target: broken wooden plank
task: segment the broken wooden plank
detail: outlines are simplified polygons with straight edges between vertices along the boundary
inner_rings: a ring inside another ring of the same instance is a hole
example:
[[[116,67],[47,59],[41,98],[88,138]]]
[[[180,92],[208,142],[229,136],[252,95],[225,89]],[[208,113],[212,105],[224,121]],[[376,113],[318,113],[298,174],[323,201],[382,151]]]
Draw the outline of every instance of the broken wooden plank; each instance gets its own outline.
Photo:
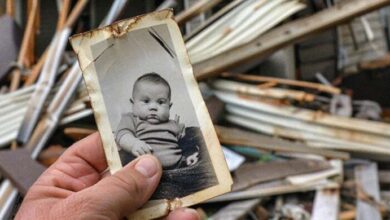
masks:
[[[6,0],[6,11],[7,15],[13,18],[15,15],[15,1],[13,0]]]
[[[294,185],[301,185],[306,183],[319,181],[325,179],[332,177],[342,177],[343,173],[343,164],[341,160],[332,160],[330,161],[331,167],[331,169],[320,171],[313,173],[296,175],[294,176],[290,176],[286,178],[286,181]],[[336,180],[337,181],[341,183],[343,181],[339,178],[338,179],[334,179],[334,182],[337,186],[339,185],[335,182]]]
[[[347,153],[335,151],[312,148],[302,143],[289,141],[278,138],[271,137],[257,133],[243,130],[235,128],[230,128],[219,126],[215,126],[216,131],[219,139],[222,144],[243,146],[247,146],[269,151],[294,152],[302,153],[307,154],[315,154],[330,158],[342,159],[344,160],[349,159],[349,154]]]
[[[235,202],[231,203],[219,210],[218,211],[217,213],[213,214],[210,218],[214,220],[240,220],[245,218],[245,216],[249,214],[261,201],[261,199],[250,199],[252,200],[247,200]]]
[[[241,94],[251,95],[270,98],[279,99],[290,99],[298,101],[309,102],[314,101],[315,97],[314,95],[301,91],[293,90],[278,88],[263,88],[259,86],[228,80],[214,80],[211,86],[215,89],[228,91],[235,92]]]
[[[365,70],[372,70],[389,67],[390,65],[390,54],[385,55],[385,56],[378,59],[373,60],[369,61],[364,61],[360,62],[359,67],[360,69]]]
[[[379,207],[377,207],[375,203],[380,201],[380,192],[377,165],[376,163],[370,163],[365,165],[360,165],[355,168],[355,182],[356,180],[358,194],[356,220],[364,220],[368,219],[373,220],[378,220],[383,219],[380,212]],[[361,195],[363,192],[366,196]],[[364,198],[368,196],[370,198]],[[374,200],[372,201],[366,201],[368,200]]]
[[[59,120],[64,112],[74,94],[77,90],[82,78],[78,63],[75,62],[63,83],[51,102],[48,109],[47,113],[38,124],[30,140],[25,146],[26,149],[32,150],[31,157],[36,158],[46,143],[57,127]],[[4,180],[0,186],[0,219],[5,219],[12,207],[18,194],[18,192],[9,180]],[[107,25],[113,22],[117,17],[125,6],[127,1],[119,0],[115,0],[112,5],[104,20],[102,21],[101,26]]]
[[[325,189],[321,189],[317,190],[314,202],[314,205],[311,218],[313,220],[338,220],[339,218],[340,195],[339,189],[337,188],[323,188]]]
[[[95,129],[84,128],[74,127],[68,127],[64,129],[64,133],[65,135],[70,137],[71,138],[75,141],[81,140],[82,139],[98,131]]]
[[[390,184],[390,171],[386,170],[379,170],[378,174],[379,182],[382,184]]]
[[[221,74],[224,77],[247,81],[260,83],[267,82],[274,82],[278,84],[307,88],[317,90],[321,92],[325,92],[336,95],[341,93],[341,91],[339,88],[322,84],[295,80],[287,79],[272,77],[256,75],[230,73],[226,72]]]
[[[65,152],[66,148],[65,148],[60,145],[52,145],[40,153],[38,158],[36,159],[45,166],[48,167],[51,165]]]
[[[204,31],[212,30],[212,34],[206,37],[200,34],[192,40],[188,42],[188,52],[192,63],[195,64],[211,58],[223,53],[228,50],[239,46],[249,42],[263,34],[295,13],[305,8],[305,5],[298,1],[276,0],[272,1],[263,0],[259,1],[247,1],[251,3],[241,10],[237,7],[225,17],[232,16],[224,25],[214,25]],[[194,47],[192,46],[194,40],[198,40],[199,43]]]
[[[356,210],[354,209],[352,210],[348,210],[340,212],[339,217],[338,219],[341,220],[355,220],[356,216]]]
[[[206,203],[222,202],[240,200],[248,199],[259,198],[267,196],[279,195],[296,192],[303,192],[312,191],[316,189],[316,188],[333,187],[334,183],[324,180],[306,183],[301,185],[294,185],[287,182],[278,180],[279,181],[273,181],[259,184],[243,191],[231,192],[214,198],[210,200],[206,201]]]
[[[13,183],[21,194],[25,195],[30,187],[43,172],[46,168],[31,158],[31,151],[24,149],[18,149],[16,150],[8,150],[0,151],[0,172]]]
[[[265,112],[283,117],[288,117],[303,121],[316,123],[318,124],[346,129],[379,135],[382,136],[390,136],[390,124],[359,119],[337,116],[322,112],[318,112],[310,110],[287,105],[274,105],[256,100],[252,100],[247,97],[243,98],[235,94],[228,93],[216,92],[217,97],[226,103],[237,105],[241,107],[259,111]]]
[[[202,0],[188,9],[182,12],[175,16],[175,18],[176,22],[180,25],[203,12],[204,12],[210,9],[216,5],[217,4],[221,2],[221,0]]]
[[[379,146],[363,144],[358,142],[347,141],[341,140],[319,135],[313,133],[300,131],[294,128],[289,128],[281,126],[275,125],[271,123],[257,121],[245,117],[239,116],[232,114],[226,114],[225,119],[230,123],[273,136],[287,138],[301,141],[307,144],[308,147],[327,149],[339,150],[344,151],[348,151],[352,153],[358,152],[362,153],[366,153],[380,155],[387,155],[387,161],[389,160],[390,150],[389,148],[383,146]]]
[[[246,62],[252,61],[256,59],[259,60],[284,47],[293,43],[299,42],[303,38],[343,23],[354,17],[364,14],[390,4],[390,0],[353,0],[342,3],[321,11],[315,14],[286,24],[274,29],[252,41],[236,48],[231,49],[221,54],[194,65],[194,72],[197,79],[202,80],[217,75],[226,70]]]
[[[29,14],[26,27],[23,38],[22,43],[18,57],[17,61],[18,67],[13,70],[11,74],[12,80],[11,78],[10,91],[14,91],[18,89],[21,78],[21,69],[19,68],[22,68],[26,66],[25,59],[27,55],[29,47],[29,45],[31,42],[31,37],[36,33],[33,33],[35,23],[37,14],[38,14],[38,6],[39,8],[38,0],[33,0],[30,13]]]
[[[208,27],[213,23],[215,22],[224,15],[241,4],[244,0],[234,0],[215,13],[202,24],[196,28],[190,33],[184,36],[184,40],[187,41],[191,39],[191,38],[195,36],[203,30]]]
[[[22,32],[19,27],[16,23],[10,16],[6,15],[2,15],[0,18],[0,43],[1,41],[0,47],[0,51],[7,51],[0,53],[0,80],[2,80],[7,74],[11,68],[13,62],[16,60],[20,45],[22,36]]]
[[[206,106],[210,115],[210,117],[213,123],[215,124],[219,122],[222,119],[224,111],[225,104],[215,96],[211,96],[213,97],[210,97],[205,100]]]
[[[57,70],[60,64],[62,55],[68,42],[68,38],[71,32],[73,26],[83,10],[86,6],[89,0],[79,0],[72,10],[63,28],[55,34],[52,41],[47,55],[48,59],[46,60],[42,70],[42,74],[40,75],[36,90],[33,94],[28,104],[28,108],[17,136],[17,142],[21,145],[27,143],[35,127],[38,120],[41,115],[45,102],[53,86],[57,75]]]
[[[281,179],[294,175],[311,173],[326,170],[332,167],[326,161],[312,160],[290,160],[286,161],[277,161],[266,163],[259,163],[245,164],[240,167],[235,172],[235,177],[233,186],[232,190],[235,191],[242,190],[249,187],[260,183],[274,180]]]
[[[226,109],[227,113],[230,113],[234,115],[244,117],[253,121],[261,123],[265,122],[265,123],[286,128],[290,129],[294,129],[297,131],[309,133],[317,135],[323,137],[332,138],[336,140],[342,141],[346,143],[358,143],[375,146],[380,146],[387,149],[389,145],[390,141],[390,137],[383,136],[374,134],[368,134],[364,132],[356,131],[352,131],[348,129],[336,128],[331,127],[311,122],[300,121],[293,118],[287,117],[282,117],[268,113],[252,110],[247,108],[243,108],[235,105],[227,104]]]

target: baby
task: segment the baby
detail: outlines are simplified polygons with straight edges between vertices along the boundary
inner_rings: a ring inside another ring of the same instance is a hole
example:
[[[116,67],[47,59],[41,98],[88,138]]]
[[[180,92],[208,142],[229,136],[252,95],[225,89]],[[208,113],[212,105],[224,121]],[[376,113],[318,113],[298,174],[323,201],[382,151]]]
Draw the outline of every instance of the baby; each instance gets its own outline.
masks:
[[[168,82],[159,75],[155,73],[148,73],[138,78],[134,83],[132,97],[130,101],[132,104],[132,112],[122,116],[116,132],[115,139],[120,148],[136,156],[147,154],[153,154],[159,159],[164,169],[173,169],[181,163],[182,157],[182,150],[178,145],[178,141],[181,137],[184,129],[184,125],[179,123],[178,117],[174,120],[170,120],[170,109],[172,105],[171,100],[171,90]]]

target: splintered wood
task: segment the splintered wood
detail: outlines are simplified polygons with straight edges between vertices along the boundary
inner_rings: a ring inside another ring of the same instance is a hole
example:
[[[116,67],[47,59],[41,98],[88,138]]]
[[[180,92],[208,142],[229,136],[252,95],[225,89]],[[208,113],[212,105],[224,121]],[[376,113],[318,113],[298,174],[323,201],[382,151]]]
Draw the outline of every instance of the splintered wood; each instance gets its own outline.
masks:
[[[326,189],[327,188],[323,189],[317,190],[314,202],[314,204],[312,216],[311,220],[335,220],[339,219],[339,212],[340,200],[339,189],[337,188],[332,188]]]
[[[383,219],[380,212],[380,206],[378,206],[380,199],[380,192],[378,175],[377,164],[375,163],[369,163],[371,164],[362,165],[355,167],[355,175],[357,187],[358,195],[356,220],[364,220],[368,219],[377,220]]]
[[[216,129],[218,137],[222,144],[234,145],[243,146],[247,146],[269,151],[274,152],[293,152],[307,154],[312,154],[321,155],[328,158],[348,159],[349,155],[348,153],[312,148],[304,144],[297,142],[293,142],[278,138],[274,138],[257,133],[247,131],[236,128],[229,128],[218,126],[217,125]]]
[[[233,187],[233,191],[241,190],[262,182],[285,178],[289,176],[315,172],[325,170],[330,168],[330,165],[326,162],[322,161],[308,160],[291,160],[287,161],[281,161],[271,162],[263,164],[258,163],[252,164],[245,164],[235,171],[235,177]]]
[[[194,108],[201,127],[212,128],[201,134],[206,142],[212,140],[210,159],[220,161],[205,173],[219,172],[217,183],[204,191],[200,190],[179,198],[153,200],[129,218],[146,219],[161,217],[176,208],[197,204],[196,208],[204,219],[227,220],[257,219],[370,220],[388,219],[390,211],[390,127],[386,93],[372,97],[377,88],[367,88],[364,81],[361,87],[351,88],[348,80],[355,79],[350,73],[364,74],[365,79],[378,78],[380,87],[387,83],[385,75],[390,68],[390,54],[387,47],[390,10],[384,7],[390,5],[390,0],[304,0],[195,0],[182,0],[148,1],[137,3],[121,0],[106,2],[83,0],[57,0],[57,9],[49,11],[59,15],[53,23],[40,19],[48,10],[43,0],[14,1],[6,0],[0,4],[0,96],[0,177],[0,219],[11,219],[18,204],[18,195],[24,196],[41,173],[52,164],[75,142],[97,131],[97,123],[102,121],[99,108],[94,114],[92,106],[96,107],[96,95],[89,96],[88,91],[95,93],[105,86],[99,81],[87,85],[82,82],[80,65],[76,60],[77,55],[83,54],[81,65],[86,72],[101,71],[95,65],[101,58],[92,51],[99,48],[103,38],[109,42],[107,36],[117,43],[123,40],[130,31],[142,31],[145,27],[155,34],[153,42],[174,57],[188,52],[188,60],[178,60],[180,67],[172,72],[183,73],[184,79],[190,77],[191,94],[198,89],[196,80],[201,81]],[[104,30],[119,17],[123,19],[129,16],[126,4],[137,10],[146,9],[160,15],[150,20],[150,14],[135,18],[134,23],[123,21],[103,34],[92,31],[74,45],[77,49],[76,53],[69,51],[68,36],[85,31],[102,19],[99,31]],[[147,56],[134,65],[126,60],[126,72],[144,65],[148,71],[160,71],[166,63],[160,55],[157,60]],[[150,25],[165,16],[181,29],[168,29],[168,34],[173,40],[169,42]],[[108,153],[118,156],[116,140],[112,140],[115,129],[107,122],[99,127],[102,137],[110,140]],[[179,96],[182,100],[185,95],[176,91],[179,80],[172,84],[172,115],[188,107],[173,100]],[[101,65],[111,69],[125,67],[118,64],[118,56],[108,56],[116,65]],[[352,112],[347,116],[336,115],[335,110],[347,106]],[[324,74],[326,83],[311,81],[318,72]],[[173,190],[180,192],[192,187],[195,181],[203,179],[197,175],[188,186]],[[279,58],[289,68],[282,69],[269,67],[275,63],[279,66]],[[123,165],[121,160],[109,161],[118,171]],[[292,48],[288,55],[275,52],[287,47]],[[100,40],[88,46],[80,46],[91,39]],[[95,73],[85,80],[105,78]],[[103,9],[108,12],[104,18],[96,13]],[[117,48],[114,54],[125,51],[140,51]],[[115,81],[106,88],[119,87]],[[346,104],[339,101],[340,96],[347,98]],[[117,101],[122,95],[115,94],[112,100]],[[46,37],[49,26],[54,34]],[[123,114],[122,110],[115,107],[113,112]],[[150,64],[155,61],[161,63],[155,68]],[[151,50],[149,55],[158,55],[157,50]],[[43,45],[47,37],[51,37],[50,43]],[[204,158],[199,153],[191,159]],[[288,74],[288,78],[273,77]],[[145,7],[132,7],[144,3]],[[144,51],[135,56],[141,58]],[[180,31],[185,35],[183,42]]]
[[[221,72],[230,68],[238,66],[244,63],[265,57],[278,50],[286,46],[296,42],[310,35],[342,23],[347,20],[390,4],[390,1],[386,0],[372,0],[368,1],[364,0],[353,0],[329,8],[321,11],[313,15],[291,22],[289,22],[264,34],[249,42],[231,49],[225,52],[198,63],[194,67],[195,76],[200,80],[221,74]]]
[[[238,220],[244,218],[248,213],[252,212],[255,207],[259,204],[261,200],[259,199],[251,199],[253,200],[248,200],[236,202],[234,202],[228,205],[220,210],[215,214],[211,217],[211,219],[218,220]]]

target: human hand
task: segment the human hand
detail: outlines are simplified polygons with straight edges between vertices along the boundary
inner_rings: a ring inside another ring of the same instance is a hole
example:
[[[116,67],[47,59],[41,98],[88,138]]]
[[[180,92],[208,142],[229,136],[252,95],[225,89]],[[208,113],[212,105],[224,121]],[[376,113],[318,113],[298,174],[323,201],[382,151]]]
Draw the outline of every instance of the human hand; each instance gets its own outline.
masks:
[[[41,175],[28,192],[19,210],[15,219],[120,219],[130,214],[142,206],[150,197],[156,188],[160,179],[162,171],[161,165],[154,156],[148,155],[140,157],[130,163],[113,175],[104,175],[104,171],[108,168],[99,134],[95,133],[76,143],[72,146],[51,166]],[[179,219],[195,220],[200,218],[193,209],[179,209],[171,212],[167,218],[168,220]]]
[[[136,140],[134,145],[133,145],[131,150],[132,154],[136,156],[140,156],[148,154],[152,154],[153,152],[153,150],[150,145],[149,145],[145,142],[140,140]]]

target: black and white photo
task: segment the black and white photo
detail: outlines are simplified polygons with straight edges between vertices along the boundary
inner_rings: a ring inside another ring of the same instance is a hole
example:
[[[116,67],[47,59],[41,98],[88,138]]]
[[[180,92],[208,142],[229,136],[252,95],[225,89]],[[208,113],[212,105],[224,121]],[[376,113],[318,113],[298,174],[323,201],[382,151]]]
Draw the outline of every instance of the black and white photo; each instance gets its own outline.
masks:
[[[125,165],[139,156],[146,154],[151,154],[157,157],[161,163],[163,169],[163,173],[160,184],[152,197],[153,203],[145,207],[154,207],[167,201],[178,201],[179,206],[187,206],[195,204],[229,191],[231,186],[231,178],[224,159],[222,151],[206,108],[193,74],[192,69],[179,29],[174,21],[170,9],[127,20],[121,21],[110,26],[77,35],[71,38],[72,45],[78,56],[79,62],[90,97],[95,116],[105,149],[107,159],[111,173],[115,172]]]

